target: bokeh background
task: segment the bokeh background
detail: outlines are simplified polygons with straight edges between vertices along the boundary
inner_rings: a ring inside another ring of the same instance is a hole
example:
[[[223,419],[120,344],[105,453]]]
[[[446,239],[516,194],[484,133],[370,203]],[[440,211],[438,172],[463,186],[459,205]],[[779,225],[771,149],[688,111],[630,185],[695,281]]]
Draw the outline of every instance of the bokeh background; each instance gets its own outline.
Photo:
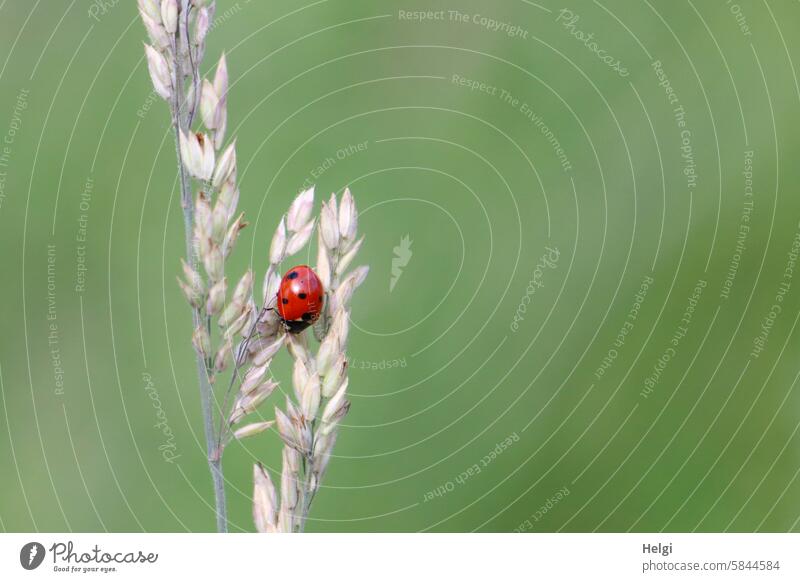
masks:
[[[307,528],[311,531],[784,531],[800,529],[799,265],[800,217],[798,152],[800,4],[786,1],[654,1],[493,2],[218,0],[216,24],[208,40],[206,71],[224,49],[230,70],[229,135],[237,137],[242,208],[250,219],[230,272],[254,268],[261,277],[275,221],[304,184],[314,183],[322,196],[350,185],[360,206],[360,229],[367,237],[360,258],[372,271],[354,300],[351,375],[353,405]],[[0,322],[0,528],[7,531],[208,531],[214,527],[189,329],[190,315],[175,283],[183,242],[168,108],[151,94],[135,1],[0,1]],[[232,531],[250,531],[251,462],[278,468],[279,438],[268,433],[228,449],[225,460]],[[174,436],[175,461],[165,462],[153,391]],[[288,355],[282,354],[274,373],[288,385]],[[413,11],[442,11],[434,19],[410,20]],[[392,261],[401,254],[405,263],[393,282]]]

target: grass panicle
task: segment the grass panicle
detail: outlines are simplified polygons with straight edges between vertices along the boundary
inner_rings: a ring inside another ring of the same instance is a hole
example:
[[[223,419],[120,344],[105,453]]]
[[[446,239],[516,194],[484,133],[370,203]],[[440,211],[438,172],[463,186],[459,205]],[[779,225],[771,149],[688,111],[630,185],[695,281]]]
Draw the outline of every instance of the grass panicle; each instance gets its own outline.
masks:
[[[279,221],[270,245],[261,291],[256,301],[253,270],[249,270],[229,285],[227,264],[246,221],[237,208],[239,199],[235,140],[226,141],[228,89],[228,70],[225,55],[220,56],[212,79],[200,75],[206,37],[212,24],[216,3],[210,0],[138,0],[139,12],[151,43],[145,45],[145,56],[155,92],[169,104],[175,136],[187,252],[177,282],[191,308],[193,323],[191,338],[196,357],[208,459],[213,481],[218,531],[228,531],[222,456],[231,440],[250,438],[274,428],[283,443],[279,490],[262,464],[254,466],[253,515],[258,532],[298,532],[304,529],[308,513],[329,463],[341,420],[349,410],[346,348],[348,339],[351,296],[367,275],[367,266],[347,271],[364,239],[357,239],[357,207],[347,188],[338,202],[334,193],[322,206],[319,221],[314,216],[314,187],[300,193]],[[317,272],[328,293],[323,312],[313,331],[318,347],[311,348],[308,331],[289,335],[273,307],[281,278],[281,263],[304,249],[311,239],[316,225],[318,234]],[[285,409],[275,408],[275,420],[259,419],[244,423],[279,386],[269,366],[284,347],[293,359],[292,396],[286,398]],[[230,368],[230,378],[219,403],[215,389]]]

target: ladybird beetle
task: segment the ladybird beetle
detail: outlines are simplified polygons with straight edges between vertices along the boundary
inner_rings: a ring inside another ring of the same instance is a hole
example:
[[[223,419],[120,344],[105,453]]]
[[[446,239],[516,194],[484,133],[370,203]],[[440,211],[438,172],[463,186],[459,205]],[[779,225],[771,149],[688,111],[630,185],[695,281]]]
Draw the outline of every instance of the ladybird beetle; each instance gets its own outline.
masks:
[[[301,265],[292,268],[286,272],[281,281],[276,298],[276,309],[287,331],[291,333],[299,333],[315,322],[319,317],[322,311],[324,303],[324,289],[322,283],[316,273],[309,266]]]

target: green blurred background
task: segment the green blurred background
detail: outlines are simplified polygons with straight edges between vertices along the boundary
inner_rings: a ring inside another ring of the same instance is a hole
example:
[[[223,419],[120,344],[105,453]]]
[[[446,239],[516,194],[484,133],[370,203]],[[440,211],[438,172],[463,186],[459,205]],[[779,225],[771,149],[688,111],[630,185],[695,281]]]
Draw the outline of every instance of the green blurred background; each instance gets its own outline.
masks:
[[[251,220],[230,271],[263,273],[270,236],[280,215],[307,180],[323,195],[350,186],[358,201],[366,241],[360,258],[372,271],[354,300],[351,385],[353,405],[307,528],[311,531],[783,531],[800,529],[800,394],[797,387],[800,280],[791,251],[800,230],[797,60],[799,5],[793,2],[575,1],[566,6],[520,0],[490,2],[219,0],[204,70],[225,50],[230,71],[229,135],[237,138],[242,208]],[[0,234],[3,249],[0,312],[0,526],[5,530],[203,531],[214,528],[190,335],[190,316],[174,280],[184,243],[167,106],[152,97],[135,2],[1,0],[0,10]],[[252,460],[279,466],[278,437],[271,432],[228,449],[225,460],[232,531],[249,531]],[[164,462],[153,389],[174,435],[177,461]],[[393,251],[408,235],[412,256],[391,288]],[[409,20],[407,11],[444,11],[438,20]],[[281,355],[274,371],[288,385],[288,355]],[[658,70],[663,71],[678,101],[670,103]],[[621,62],[625,75],[600,61],[605,54]]]

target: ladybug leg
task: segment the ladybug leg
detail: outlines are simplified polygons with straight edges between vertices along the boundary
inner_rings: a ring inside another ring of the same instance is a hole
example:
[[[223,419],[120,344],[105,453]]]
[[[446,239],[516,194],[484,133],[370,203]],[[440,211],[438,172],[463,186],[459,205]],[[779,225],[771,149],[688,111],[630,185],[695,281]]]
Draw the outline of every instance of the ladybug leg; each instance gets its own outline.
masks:
[[[270,302],[265,303],[259,315],[259,319],[265,314],[270,311],[274,312],[280,319],[280,316],[275,306],[277,299],[277,294],[268,301]]]
[[[287,320],[283,319],[280,315],[278,311],[275,307],[264,307],[262,310],[262,316],[268,312],[273,312],[280,321],[280,325],[284,333],[292,333],[292,329]]]
[[[270,300],[264,307],[265,310],[274,310],[275,308],[275,304],[277,300],[277,295],[274,295]]]
[[[278,311],[276,307],[266,307],[266,306],[262,309],[262,313],[273,312],[280,322],[281,327],[285,333],[291,333],[291,328],[288,321],[283,318]]]

